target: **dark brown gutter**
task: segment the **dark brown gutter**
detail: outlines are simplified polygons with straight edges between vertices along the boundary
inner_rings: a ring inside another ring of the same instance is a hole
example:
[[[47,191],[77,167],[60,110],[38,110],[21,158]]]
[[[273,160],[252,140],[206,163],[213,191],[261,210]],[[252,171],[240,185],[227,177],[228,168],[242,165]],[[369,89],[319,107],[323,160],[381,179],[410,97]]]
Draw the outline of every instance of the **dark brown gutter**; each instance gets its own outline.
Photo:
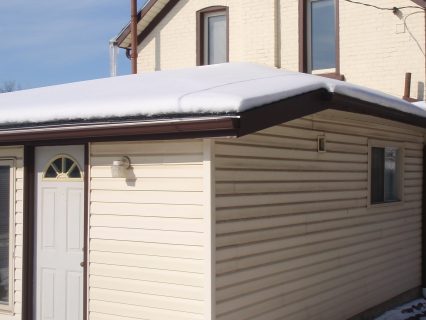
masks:
[[[426,119],[415,115],[380,105],[368,102],[358,99],[334,93],[329,108],[332,109],[349,112],[374,116],[387,119],[409,124],[421,127],[426,129]]]
[[[0,145],[7,145],[14,144],[33,145],[66,144],[75,143],[82,143],[98,141],[141,140],[168,139],[175,139],[203,137],[235,136],[238,125],[238,117],[223,116],[214,118],[185,120],[153,121],[128,122],[105,124],[76,125],[64,126],[49,126],[19,129],[4,130],[0,132]]]

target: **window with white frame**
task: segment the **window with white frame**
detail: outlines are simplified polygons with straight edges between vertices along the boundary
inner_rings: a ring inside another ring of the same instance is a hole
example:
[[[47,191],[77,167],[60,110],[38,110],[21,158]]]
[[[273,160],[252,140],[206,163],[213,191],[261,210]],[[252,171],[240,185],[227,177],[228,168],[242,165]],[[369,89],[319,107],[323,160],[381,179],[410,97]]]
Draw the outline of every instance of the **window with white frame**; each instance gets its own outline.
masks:
[[[336,52],[337,48],[336,11],[336,0],[306,0],[306,15],[307,57],[307,71],[313,73],[332,73],[336,72],[337,64],[337,56]]]
[[[14,168],[13,161],[5,160],[0,160],[0,311],[11,311],[13,304],[13,241],[14,209]]]
[[[371,204],[376,204],[398,202],[402,200],[402,157],[403,157],[401,148],[394,146],[378,146],[372,145],[370,151],[370,200]]]
[[[199,16],[200,32],[199,36],[200,38],[199,63],[201,65],[206,65],[224,63],[228,61],[228,16],[226,7],[210,7],[198,12]]]

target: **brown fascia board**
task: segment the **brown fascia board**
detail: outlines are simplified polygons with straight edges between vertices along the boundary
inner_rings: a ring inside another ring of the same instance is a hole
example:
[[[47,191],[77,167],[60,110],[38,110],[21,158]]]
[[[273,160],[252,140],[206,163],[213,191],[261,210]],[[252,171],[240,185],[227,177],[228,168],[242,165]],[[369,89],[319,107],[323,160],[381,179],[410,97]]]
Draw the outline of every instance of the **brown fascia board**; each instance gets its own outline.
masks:
[[[146,36],[148,36],[152,31],[163,19],[173,8],[180,0],[170,0],[163,8],[146,27],[142,32],[138,34],[138,44],[140,44]],[[138,23],[142,20],[155,4],[159,0],[150,0],[138,13],[137,19]],[[123,41],[128,37],[131,31],[130,23],[128,23],[127,27],[119,34],[116,40],[118,46],[122,48],[128,48],[122,46]]]
[[[22,144],[27,145],[53,145],[107,141],[146,140],[166,140],[196,138],[239,137],[328,109],[333,109],[348,112],[373,116],[409,124],[426,129],[426,119],[418,116],[387,107],[339,94],[331,93],[324,89],[320,89],[282,100],[233,115],[218,115],[214,117],[203,117],[184,119],[173,119],[157,121],[122,122],[106,124],[75,125],[50,127],[38,127],[22,129],[13,129],[0,131],[0,145]]]
[[[420,6],[424,8],[426,8],[426,0],[411,0],[411,1]]]
[[[38,126],[23,128],[8,129],[0,130],[0,145],[10,145],[14,144],[31,145],[55,145],[104,141],[156,140],[161,139],[167,140],[172,139],[179,139],[209,137],[235,136],[238,120],[237,116],[225,116],[185,119],[175,119],[155,121],[142,121],[93,124],[79,124],[59,126]]]

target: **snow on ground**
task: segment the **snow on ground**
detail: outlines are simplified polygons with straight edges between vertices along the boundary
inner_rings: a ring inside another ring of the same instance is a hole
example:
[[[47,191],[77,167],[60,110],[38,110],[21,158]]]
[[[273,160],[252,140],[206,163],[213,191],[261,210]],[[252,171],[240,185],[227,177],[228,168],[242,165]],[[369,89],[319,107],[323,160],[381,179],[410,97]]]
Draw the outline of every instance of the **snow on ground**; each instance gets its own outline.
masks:
[[[381,316],[374,320],[426,320],[426,299],[418,299],[403,305],[399,307],[389,311],[385,313]]]
[[[318,89],[323,89],[412,114],[426,119],[426,110],[395,97],[374,90],[327,78],[263,66],[251,63],[228,63],[201,67],[147,73],[88,81],[8,93],[0,95],[0,107],[1,117],[0,124],[56,121],[101,119],[138,116],[161,116],[169,114],[199,114],[238,113],[267,104]]]

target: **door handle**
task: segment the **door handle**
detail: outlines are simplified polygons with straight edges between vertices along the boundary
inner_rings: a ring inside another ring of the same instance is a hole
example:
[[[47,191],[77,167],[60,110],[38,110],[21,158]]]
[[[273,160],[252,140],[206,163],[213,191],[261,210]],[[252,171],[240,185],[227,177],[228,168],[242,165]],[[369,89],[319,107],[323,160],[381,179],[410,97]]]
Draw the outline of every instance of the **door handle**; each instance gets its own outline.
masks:
[[[85,262],[83,260],[80,264],[81,267],[84,267],[85,266]]]

